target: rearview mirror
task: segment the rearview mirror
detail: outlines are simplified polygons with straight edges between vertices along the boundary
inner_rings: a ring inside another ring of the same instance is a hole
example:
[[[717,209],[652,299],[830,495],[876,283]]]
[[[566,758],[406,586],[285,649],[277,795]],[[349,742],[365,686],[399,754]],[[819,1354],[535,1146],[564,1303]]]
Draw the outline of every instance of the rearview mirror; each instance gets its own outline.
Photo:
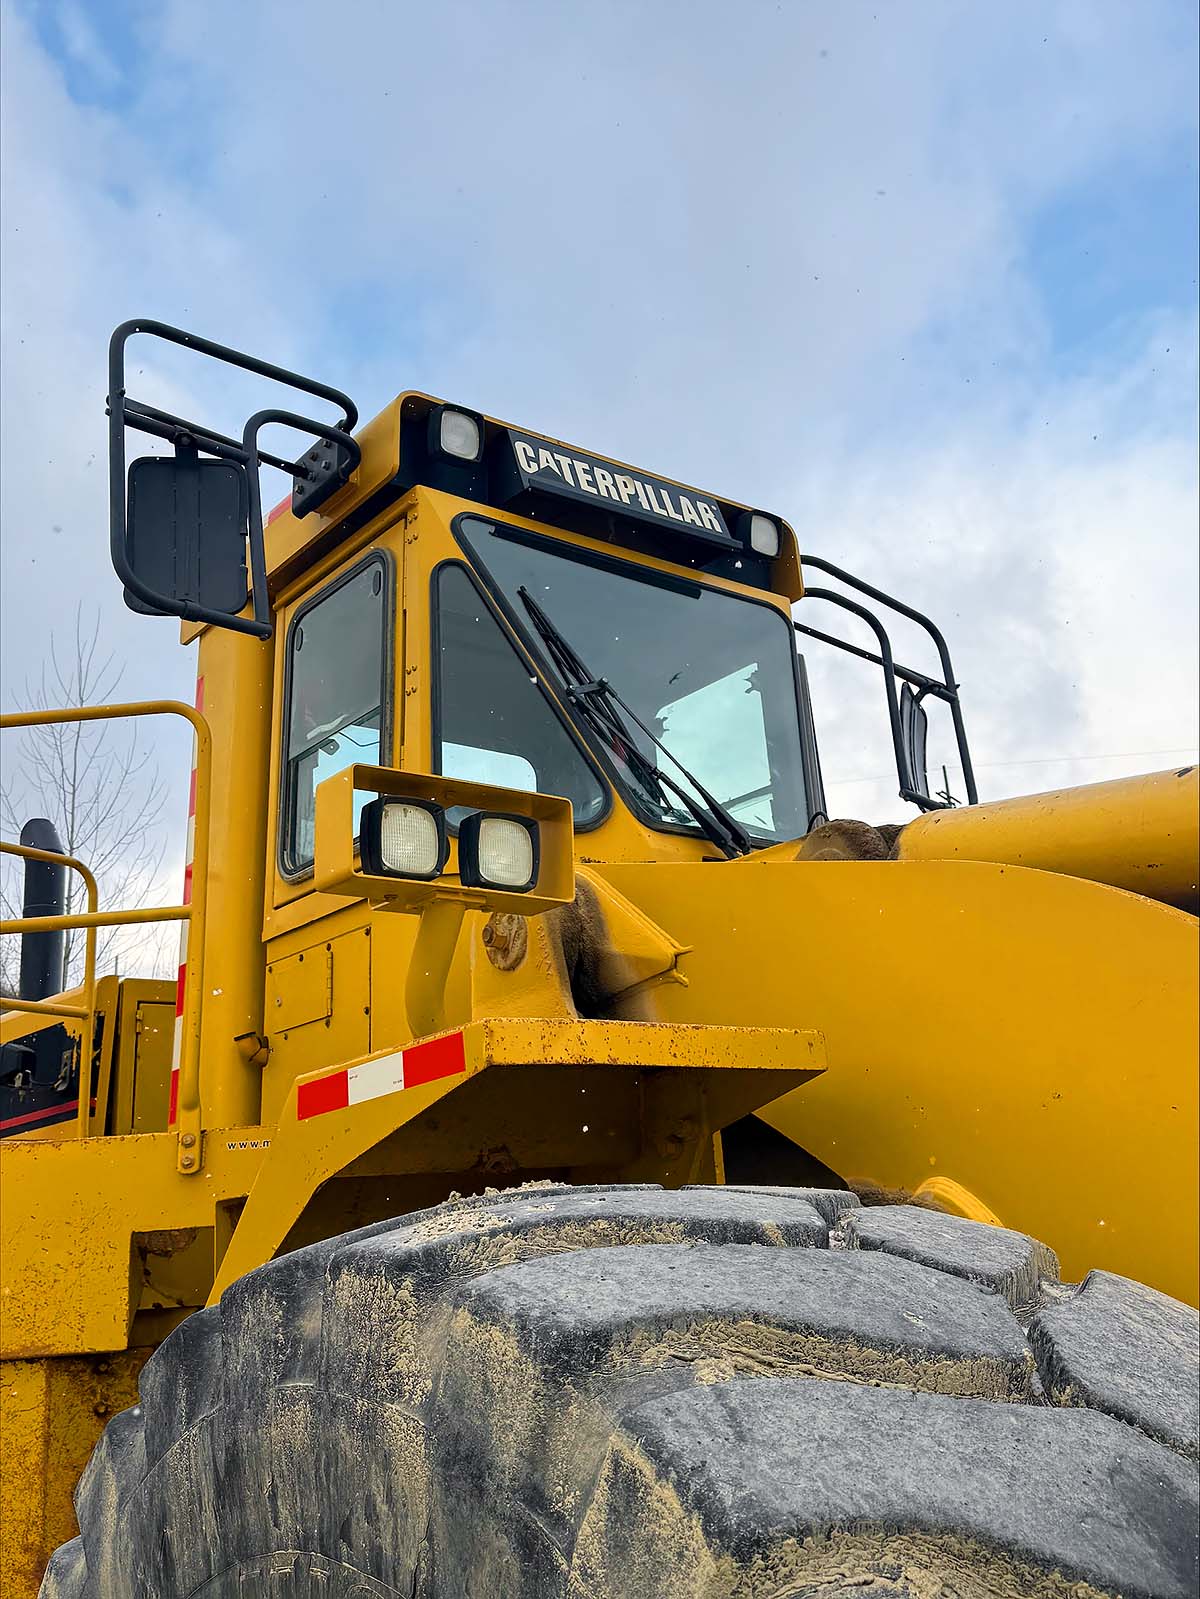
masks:
[[[185,605],[236,616],[247,604],[246,536],[248,521],[248,485],[245,465],[227,460],[202,458],[192,451],[171,456],[145,457],[132,462],[128,476],[127,560],[135,578],[147,589],[175,606]],[[123,596],[130,609],[149,615],[180,614],[178,610],[158,609],[126,589]]]
[[[928,716],[919,696],[908,683],[901,686],[899,701],[900,720],[903,752],[907,768],[907,788],[926,798],[930,797],[927,770],[927,744]]]

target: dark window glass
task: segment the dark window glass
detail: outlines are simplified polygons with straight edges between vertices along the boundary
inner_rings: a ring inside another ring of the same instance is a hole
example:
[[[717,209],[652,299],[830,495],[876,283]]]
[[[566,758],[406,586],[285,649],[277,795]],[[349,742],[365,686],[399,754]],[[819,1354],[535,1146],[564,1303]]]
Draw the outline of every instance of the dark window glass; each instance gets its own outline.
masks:
[[[526,588],[595,678],[605,678],[672,753],[763,842],[802,837],[808,824],[796,683],[794,631],[787,616],[759,601],[652,570],[618,558],[601,556],[466,516],[459,525],[462,538],[524,627],[529,621],[519,591]],[[648,761],[681,782],[672,761],[631,725],[629,740],[587,735],[623,779],[635,808],[651,822],[674,828],[695,828],[695,821],[683,806],[649,792],[626,758],[631,741]]]
[[[293,872],[312,865],[316,786],[351,764],[381,764],[385,695],[385,623],[387,584],[383,561],[374,560],[335,586],[300,615],[289,634],[288,722],[284,755],[284,866]]]
[[[606,792],[572,736],[530,674],[529,669],[495,619],[473,581],[461,567],[448,564],[437,574],[437,655],[438,689],[435,758],[442,774],[472,781],[566,797],[572,801],[576,826],[585,826],[600,818],[606,806]]]

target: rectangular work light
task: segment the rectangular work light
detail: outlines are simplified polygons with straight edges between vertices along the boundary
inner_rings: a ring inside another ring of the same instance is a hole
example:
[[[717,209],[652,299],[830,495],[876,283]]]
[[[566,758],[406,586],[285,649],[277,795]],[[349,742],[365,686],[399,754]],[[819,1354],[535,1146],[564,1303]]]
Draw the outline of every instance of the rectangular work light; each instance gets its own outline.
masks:
[[[463,886],[502,889],[522,894],[532,888],[537,880],[539,864],[539,831],[537,822],[529,818],[511,814],[477,812],[464,818],[459,827],[459,875]]]
[[[431,410],[429,422],[429,446],[431,453],[450,457],[468,463],[477,463],[482,457],[485,440],[484,419],[476,414],[443,404]]]
[[[369,874],[393,876],[421,881],[431,880],[442,872],[448,856],[448,842],[445,812],[441,806],[419,799],[395,799],[381,797],[363,806],[359,824],[360,848],[363,870]]]
[[[779,557],[781,540],[779,525],[774,519],[758,512],[745,512],[739,519],[738,532],[745,543],[757,553],[772,559]]]

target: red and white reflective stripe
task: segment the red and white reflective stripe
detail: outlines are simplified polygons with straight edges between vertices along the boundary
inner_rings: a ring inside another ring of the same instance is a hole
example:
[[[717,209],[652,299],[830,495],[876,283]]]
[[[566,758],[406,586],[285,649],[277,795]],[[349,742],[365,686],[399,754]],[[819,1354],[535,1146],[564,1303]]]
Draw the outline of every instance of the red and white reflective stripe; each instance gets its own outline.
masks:
[[[297,1089],[297,1119],[302,1120],[466,1071],[463,1033],[457,1032],[430,1040],[299,1085]]]
[[[179,1081],[182,1053],[183,1026],[189,934],[189,921],[181,923],[177,978],[176,1008],[170,1088],[168,1126],[174,1126],[177,1115]],[[182,903],[190,906],[192,895],[197,777],[196,758],[194,747],[189,794],[189,809],[186,840],[184,882]],[[196,690],[195,707],[203,715],[204,693],[204,679],[198,676]]]
[[[290,494],[270,510],[266,518],[266,525],[269,526],[279,517],[291,509],[292,500]]]

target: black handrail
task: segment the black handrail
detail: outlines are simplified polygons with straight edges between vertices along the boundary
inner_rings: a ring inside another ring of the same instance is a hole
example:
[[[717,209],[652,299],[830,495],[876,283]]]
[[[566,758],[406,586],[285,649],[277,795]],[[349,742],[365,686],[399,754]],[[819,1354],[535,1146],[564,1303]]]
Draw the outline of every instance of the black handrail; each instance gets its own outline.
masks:
[[[879,655],[800,622],[792,621],[795,630],[880,666],[884,673],[887,704],[901,797],[925,810],[949,808],[951,800],[938,801],[917,787],[904,742],[896,684],[897,678],[918,688],[917,700],[929,694],[949,704],[969,804],[977,803],[978,795],[961,709],[959,691],[948,648],[941,632],[927,616],[833,564],[813,555],[800,555],[801,565],[814,567],[919,625],[936,646],[943,674],[941,680],[896,663],[886,629],[874,613],[834,590],[805,587],[804,597],[827,601],[859,617],[871,627],[879,644]]]

